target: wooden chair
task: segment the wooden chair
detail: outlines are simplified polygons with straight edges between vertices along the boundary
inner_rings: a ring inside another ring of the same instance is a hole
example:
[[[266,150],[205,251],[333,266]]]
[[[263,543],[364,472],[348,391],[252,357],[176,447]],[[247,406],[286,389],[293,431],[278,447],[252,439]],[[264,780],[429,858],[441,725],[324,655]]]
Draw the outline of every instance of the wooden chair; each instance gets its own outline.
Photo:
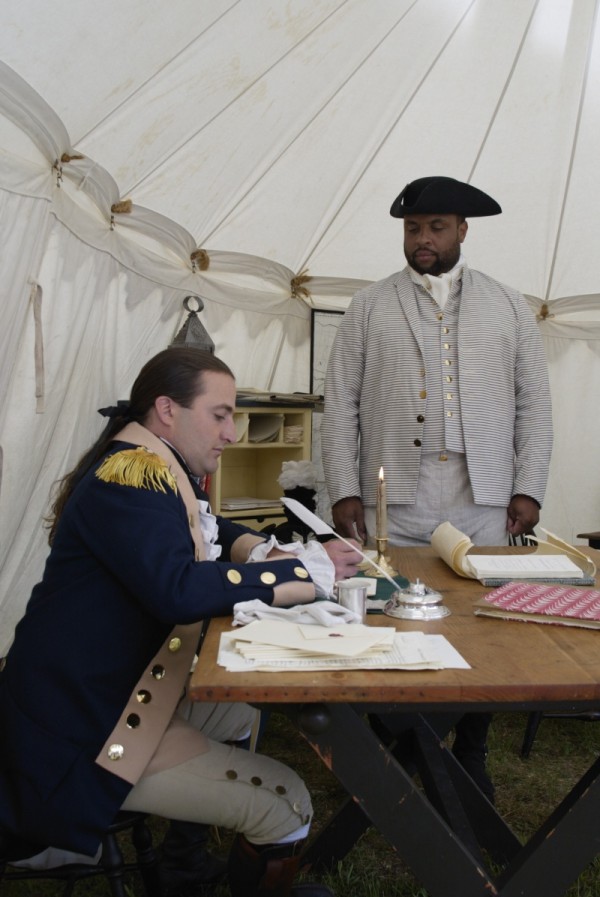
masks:
[[[133,872],[139,872],[147,897],[162,897],[157,855],[153,846],[152,837],[145,814],[122,810],[108,830],[102,841],[102,855],[97,864],[74,863],[49,869],[32,869],[10,865],[11,860],[24,859],[31,854],[26,845],[0,831],[0,882],[31,880],[56,880],[64,882],[62,897],[70,897],[76,884],[83,879],[96,876],[105,876],[112,897],[127,897],[125,886],[125,877]],[[131,833],[131,838],[136,854],[136,862],[126,862],[117,836],[128,829]]]

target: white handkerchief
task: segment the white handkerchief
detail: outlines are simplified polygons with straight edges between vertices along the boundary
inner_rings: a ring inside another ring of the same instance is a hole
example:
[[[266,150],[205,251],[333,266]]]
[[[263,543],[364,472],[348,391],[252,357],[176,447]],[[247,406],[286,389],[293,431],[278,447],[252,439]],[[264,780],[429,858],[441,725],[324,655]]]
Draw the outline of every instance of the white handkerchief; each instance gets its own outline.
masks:
[[[304,605],[297,605],[289,608],[269,606],[259,599],[249,601],[237,603],[233,609],[233,625],[245,625],[257,620],[265,619],[307,624],[316,624],[329,627],[335,626],[345,623],[362,623],[361,615],[330,601],[320,601]]]

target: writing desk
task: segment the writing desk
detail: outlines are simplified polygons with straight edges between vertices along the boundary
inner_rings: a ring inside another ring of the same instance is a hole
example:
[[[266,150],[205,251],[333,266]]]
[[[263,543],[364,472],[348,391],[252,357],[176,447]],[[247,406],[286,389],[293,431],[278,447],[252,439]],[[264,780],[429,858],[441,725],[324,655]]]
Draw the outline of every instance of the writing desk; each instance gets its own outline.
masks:
[[[307,850],[306,862],[314,867],[330,865],[340,858],[369,823],[377,827],[428,890],[430,897],[559,897],[600,850],[600,761],[596,762],[532,838],[523,846],[441,742],[433,714],[478,711],[585,710],[600,707],[600,633],[593,630],[474,617],[471,604],[489,590],[477,582],[456,576],[430,548],[390,550],[393,565],[408,579],[419,580],[441,592],[452,615],[429,623],[403,621],[383,615],[369,615],[368,624],[444,634],[470,664],[469,670],[413,671],[366,670],[321,672],[230,673],[216,664],[220,633],[231,627],[229,617],[211,621],[189,689],[193,700],[245,701],[285,713],[345,788],[350,798]],[[368,716],[398,724],[407,731],[391,740],[377,733]],[[503,870],[494,876],[487,866],[489,857]],[[506,552],[527,553],[532,549],[512,548]],[[600,552],[585,549],[597,562]],[[423,788],[413,781],[418,770]]]

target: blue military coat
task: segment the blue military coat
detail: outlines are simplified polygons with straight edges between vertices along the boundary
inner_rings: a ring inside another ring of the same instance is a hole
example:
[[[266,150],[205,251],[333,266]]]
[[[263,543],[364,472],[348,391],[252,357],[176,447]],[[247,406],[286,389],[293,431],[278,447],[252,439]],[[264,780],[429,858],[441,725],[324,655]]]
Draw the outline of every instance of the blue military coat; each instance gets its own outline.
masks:
[[[229,561],[231,546],[247,529],[220,518],[219,539],[223,549],[220,561],[196,561],[186,508],[179,494],[168,486],[164,491],[103,481],[96,476],[97,464],[77,485],[62,514],[41,582],[34,589],[0,676],[0,826],[31,841],[92,854],[133,784],[117,774],[95,762],[145,669],[178,625],[192,624],[206,617],[230,614],[234,603],[258,598],[271,605],[275,583],[309,580],[307,572],[296,559],[238,565]],[[140,724],[132,737],[151,755],[157,743],[148,744],[149,735]],[[136,447],[115,443],[110,453]],[[170,717],[180,696],[176,694],[167,710]],[[149,705],[158,698],[150,687]]]

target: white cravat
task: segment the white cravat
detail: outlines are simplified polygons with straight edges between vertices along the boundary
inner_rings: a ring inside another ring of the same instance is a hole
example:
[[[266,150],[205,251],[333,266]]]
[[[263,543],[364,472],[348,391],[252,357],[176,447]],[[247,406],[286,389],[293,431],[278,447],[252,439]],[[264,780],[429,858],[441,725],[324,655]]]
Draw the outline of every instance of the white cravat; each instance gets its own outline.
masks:
[[[462,279],[463,269],[465,264],[465,260],[461,253],[457,263],[451,270],[438,276],[422,275],[415,270],[409,265],[408,267],[411,278],[413,282],[423,287],[431,296],[442,310],[446,303],[452,287]]]

